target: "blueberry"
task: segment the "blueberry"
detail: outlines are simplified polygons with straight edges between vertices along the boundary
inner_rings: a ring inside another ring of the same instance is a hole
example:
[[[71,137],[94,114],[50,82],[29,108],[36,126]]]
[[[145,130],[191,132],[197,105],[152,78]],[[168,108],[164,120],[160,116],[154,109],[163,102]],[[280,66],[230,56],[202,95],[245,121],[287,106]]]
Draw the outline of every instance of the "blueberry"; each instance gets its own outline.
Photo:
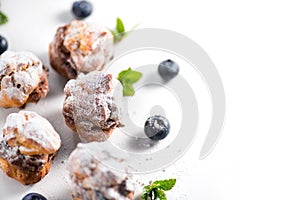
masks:
[[[147,136],[148,137],[153,140],[161,140],[165,138],[169,134],[170,130],[170,126],[169,121],[164,117],[159,115],[155,115],[150,117],[146,120],[144,127],[144,131]]]
[[[36,193],[30,193],[28,194],[21,199],[23,200],[47,200],[45,197],[40,194]]]
[[[8,49],[8,43],[6,39],[0,35],[0,55]]]
[[[179,65],[175,62],[169,59],[160,63],[158,67],[158,71],[160,75],[164,80],[168,81],[175,77],[179,72]]]
[[[82,1],[77,1],[73,3],[72,10],[73,13],[77,19],[82,19],[87,17],[91,15],[92,11],[92,4],[89,2],[84,0]]]

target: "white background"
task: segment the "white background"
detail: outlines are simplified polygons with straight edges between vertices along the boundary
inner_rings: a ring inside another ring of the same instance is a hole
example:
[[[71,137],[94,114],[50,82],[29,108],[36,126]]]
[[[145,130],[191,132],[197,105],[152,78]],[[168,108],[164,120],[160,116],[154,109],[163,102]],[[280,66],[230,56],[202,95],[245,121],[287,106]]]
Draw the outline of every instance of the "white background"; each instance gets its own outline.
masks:
[[[268,199],[299,199],[300,167],[300,138],[299,134],[300,100],[300,78],[299,61],[300,50],[299,1],[286,0],[278,1],[257,0],[247,1],[237,0],[219,1],[215,0],[205,1],[195,1],[155,0],[149,1],[133,0],[111,1],[95,1],[93,3],[95,9],[92,16],[89,20],[112,27],[117,16],[121,17],[129,27],[137,22],[141,22],[141,27],[149,27],[170,29],[181,33],[196,41],[209,55],[215,63],[224,83],[227,101],[227,110],[225,126],[222,137],[213,152],[204,160],[198,162],[189,172],[180,184],[185,184],[189,199],[197,200]],[[40,57],[46,57],[48,46],[44,41],[50,42],[58,25],[64,24],[69,16],[65,10],[69,9],[72,1],[50,0],[46,1],[30,0],[2,0],[2,9],[10,18],[10,22],[6,25],[0,27],[0,31],[9,41],[10,49],[17,50],[22,50],[26,49],[37,53]],[[5,181],[0,179],[0,195],[2,185]],[[49,23],[49,27],[44,26]]]

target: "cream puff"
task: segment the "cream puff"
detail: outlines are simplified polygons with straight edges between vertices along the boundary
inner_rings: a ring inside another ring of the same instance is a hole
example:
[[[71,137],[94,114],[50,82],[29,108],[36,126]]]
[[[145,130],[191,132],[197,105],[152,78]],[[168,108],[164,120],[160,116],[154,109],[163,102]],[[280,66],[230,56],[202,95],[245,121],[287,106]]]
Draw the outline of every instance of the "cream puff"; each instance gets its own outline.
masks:
[[[95,158],[87,148],[86,144],[78,144],[77,148],[72,152],[68,160],[68,168],[70,176],[72,183],[72,195],[74,200],[132,200],[134,195],[134,187],[130,182],[127,175],[118,173],[112,170]]]
[[[113,96],[114,90],[114,82],[116,81],[111,74],[106,74],[99,71],[95,71],[87,74],[80,74],[76,80],[75,79],[69,80],[64,89],[65,97],[63,108],[63,114],[66,123],[73,131],[77,132],[80,138],[84,142],[96,141],[101,142],[107,140],[115,129],[121,125],[119,121],[119,110],[115,103]]]
[[[21,111],[18,113],[11,113],[7,118],[3,130],[3,134],[0,138],[0,167],[7,176],[15,179],[25,185],[36,183],[42,179],[50,170],[50,162],[55,156],[61,145],[61,140],[59,135],[48,121],[34,112],[25,111]]]
[[[7,108],[16,107],[20,107],[24,106],[28,102],[38,102],[40,99],[45,97],[49,91],[48,82],[48,69],[44,66],[39,58],[33,54],[29,52],[13,52],[7,51],[0,56],[0,107]]]
[[[99,27],[84,22],[82,21],[74,20],[70,22],[70,23],[60,27],[57,30],[53,40],[50,44],[49,47],[50,64],[58,73],[70,79],[75,78],[80,72],[87,73],[96,70],[101,70],[107,62],[111,60],[113,56],[113,35],[108,29]]]

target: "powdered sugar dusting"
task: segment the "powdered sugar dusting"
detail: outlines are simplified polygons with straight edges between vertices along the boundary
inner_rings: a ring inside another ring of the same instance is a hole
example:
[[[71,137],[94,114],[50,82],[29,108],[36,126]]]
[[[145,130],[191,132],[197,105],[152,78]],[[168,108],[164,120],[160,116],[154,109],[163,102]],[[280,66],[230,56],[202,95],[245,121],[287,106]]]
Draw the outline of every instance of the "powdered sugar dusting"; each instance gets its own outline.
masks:
[[[63,43],[70,53],[71,58],[76,67],[76,70],[82,72],[89,72],[100,69],[111,59],[113,52],[113,36],[110,31],[105,28],[99,27],[89,24],[87,24],[81,21],[73,20],[67,28],[64,43]]]
[[[112,115],[112,112],[118,112],[118,109],[111,109],[114,105],[112,95],[113,97],[113,86],[112,82],[113,78],[111,74],[106,74],[96,71],[85,75],[81,73],[76,80],[71,80],[66,84],[65,89],[65,93],[67,96],[64,103],[64,107],[70,107],[71,113],[74,120],[77,132],[83,141],[102,141],[106,140],[108,136],[102,129],[104,123],[113,116],[117,117],[117,114]]]
[[[18,113],[13,113],[8,116],[3,130],[4,138],[8,144],[12,147],[18,146],[21,153],[28,155],[49,154],[55,153],[60,147],[61,141],[59,136],[50,123],[44,118],[33,112],[27,111],[21,111]]]
[[[128,200],[132,199],[133,195],[133,191],[129,188],[133,188],[127,180],[127,176],[124,174],[119,174],[112,171],[104,165],[102,165],[100,161],[94,158],[87,149],[87,146],[83,144],[78,144],[77,148],[73,151],[69,158],[68,163],[68,169],[70,173],[71,179],[73,183],[73,195],[83,200],[94,199],[107,199]],[[100,195],[103,198],[99,198]],[[98,198],[94,197],[98,196]]]
[[[7,51],[1,55],[0,60],[0,81],[1,85],[0,90],[0,107],[8,107],[21,106],[25,104],[30,94],[37,88],[40,81],[40,76],[42,76],[43,70],[43,66],[41,61],[33,54],[29,52],[13,52]]]

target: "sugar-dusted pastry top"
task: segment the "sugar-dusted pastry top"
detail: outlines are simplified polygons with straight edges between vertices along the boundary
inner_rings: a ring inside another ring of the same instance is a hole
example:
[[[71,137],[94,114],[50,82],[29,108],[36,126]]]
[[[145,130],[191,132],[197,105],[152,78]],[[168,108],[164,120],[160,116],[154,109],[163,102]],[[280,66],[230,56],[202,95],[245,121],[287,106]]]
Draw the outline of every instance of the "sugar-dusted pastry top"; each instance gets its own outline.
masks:
[[[110,200],[131,200],[134,194],[133,187],[129,182],[126,174],[120,174],[112,171],[111,169],[104,165],[91,154],[86,147],[85,144],[78,144],[77,148],[72,152],[69,158],[68,163],[68,168],[73,185],[73,198],[83,200],[97,200],[101,199]]]
[[[113,36],[108,29],[88,24],[82,21],[74,20],[70,22],[70,23],[58,28],[54,40],[50,44],[49,48],[50,62],[53,68],[57,70],[59,73],[68,78],[75,78],[81,72],[85,73],[90,72],[96,70],[101,70],[106,63],[112,58],[113,54]]]
[[[53,154],[60,148],[61,144],[60,137],[51,124],[44,118],[40,116],[34,112],[26,111],[21,111],[18,113],[13,113],[8,116],[5,124],[3,130],[3,139],[7,144],[9,146],[13,148],[17,147],[21,154],[28,155],[34,155]]]
[[[31,102],[37,102],[40,98],[44,98],[49,91],[48,84],[48,71],[43,65],[39,58],[33,54],[29,52],[13,52],[7,51],[0,56],[0,85],[1,83],[0,91],[0,107],[8,108],[13,107],[19,107],[24,105],[28,100]]]
[[[81,73],[76,80],[70,80],[66,85],[64,91],[66,95],[63,107],[63,113],[67,125],[79,134],[80,138],[85,142],[96,141],[105,141],[110,135],[114,129],[120,125],[119,120],[119,113],[113,99],[113,78],[111,74],[105,74],[99,71],[95,71],[85,75]]]

